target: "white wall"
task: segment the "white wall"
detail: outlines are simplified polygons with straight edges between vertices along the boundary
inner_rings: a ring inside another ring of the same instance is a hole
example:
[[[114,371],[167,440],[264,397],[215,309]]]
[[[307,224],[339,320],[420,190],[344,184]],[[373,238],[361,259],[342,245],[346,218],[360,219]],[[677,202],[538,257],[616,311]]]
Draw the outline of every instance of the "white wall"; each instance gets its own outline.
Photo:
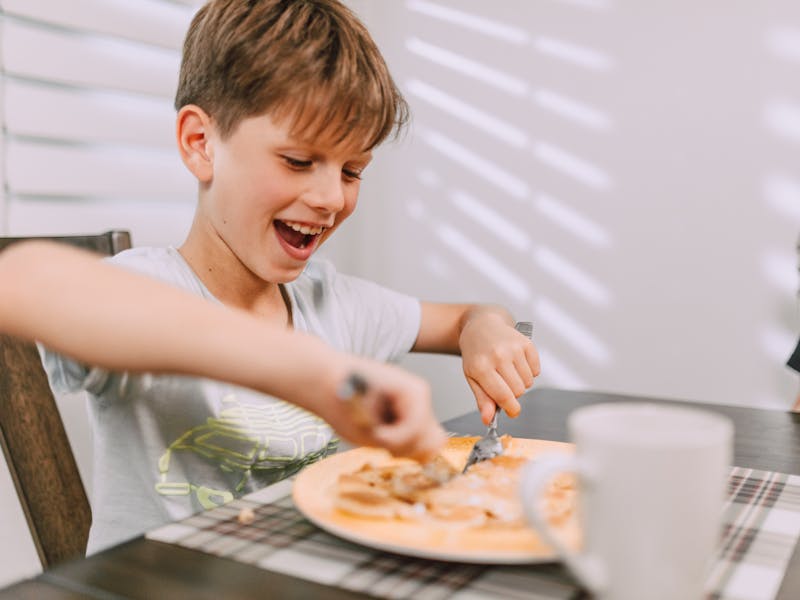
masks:
[[[786,409],[797,394],[796,377],[783,366],[800,330],[796,305],[797,277],[795,247],[800,224],[800,7],[794,0],[707,2],[580,0],[547,1],[411,0],[406,2],[352,3],[366,17],[414,111],[413,130],[402,143],[381,149],[376,173],[367,173],[358,216],[362,249],[355,266],[360,273],[428,299],[493,301],[508,305],[518,318],[533,319],[543,370],[538,385],[597,390]],[[451,416],[473,405],[456,360],[421,358],[407,363],[432,379],[440,415]]]
[[[438,2],[349,0],[369,25],[414,110],[414,127],[402,142],[382,148],[366,175],[359,209],[325,251],[344,269],[428,299],[493,301],[507,304],[519,318],[533,319],[544,370],[539,385],[594,389],[786,409],[796,391],[796,379],[783,366],[798,330],[794,245],[800,228],[800,8],[794,0],[737,1],[611,0],[442,0]],[[94,230],[108,225],[133,227],[135,244],[177,243],[185,230],[192,205],[129,198],[71,200],[42,196],[4,207],[5,230],[14,232]],[[5,470],[0,470],[0,585],[36,571],[38,564]],[[438,415],[446,418],[474,407],[457,359],[422,356],[405,363],[432,380]],[[70,402],[65,419],[85,472],[88,440],[81,403]],[[81,0],[96,7],[131,7],[125,0]],[[148,28],[130,19],[131,37],[146,35]],[[30,7],[30,0],[10,2]]]

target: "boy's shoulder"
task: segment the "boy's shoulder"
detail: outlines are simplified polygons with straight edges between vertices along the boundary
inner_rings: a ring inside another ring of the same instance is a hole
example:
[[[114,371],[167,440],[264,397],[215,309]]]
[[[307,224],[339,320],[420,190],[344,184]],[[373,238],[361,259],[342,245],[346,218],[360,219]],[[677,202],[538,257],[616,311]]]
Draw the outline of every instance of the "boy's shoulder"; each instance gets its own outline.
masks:
[[[153,274],[165,268],[172,268],[177,266],[180,256],[175,248],[167,247],[135,247],[123,251],[106,259],[107,261],[122,267]]]
[[[121,252],[104,260],[121,267],[131,270],[201,293],[201,284],[181,255],[174,247],[136,247]]]

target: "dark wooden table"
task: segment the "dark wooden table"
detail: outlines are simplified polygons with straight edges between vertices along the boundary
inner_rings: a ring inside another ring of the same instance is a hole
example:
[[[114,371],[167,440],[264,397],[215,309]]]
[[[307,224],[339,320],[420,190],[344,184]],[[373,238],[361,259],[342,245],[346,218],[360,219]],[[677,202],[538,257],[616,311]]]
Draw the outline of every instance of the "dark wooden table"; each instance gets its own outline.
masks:
[[[92,598],[97,599],[136,598],[250,599],[255,597],[352,599],[364,596],[168,544],[138,538],[93,556],[57,566],[30,580],[24,581],[0,591],[0,599]],[[735,425],[734,465],[800,475],[800,414],[739,407],[691,403],[691,405],[722,413],[732,419]],[[501,431],[512,436],[567,441],[566,420],[570,412],[579,407],[600,402],[637,401],[671,401],[598,393],[539,389],[528,393],[523,402],[524,410],[518,419],[501,418]],[[800,599],[800,551],[796,548],[778,596],[780,600]],[[482,434],[485,430],[476,412],[449,421],[444,425],[450,430],[465,434]]]

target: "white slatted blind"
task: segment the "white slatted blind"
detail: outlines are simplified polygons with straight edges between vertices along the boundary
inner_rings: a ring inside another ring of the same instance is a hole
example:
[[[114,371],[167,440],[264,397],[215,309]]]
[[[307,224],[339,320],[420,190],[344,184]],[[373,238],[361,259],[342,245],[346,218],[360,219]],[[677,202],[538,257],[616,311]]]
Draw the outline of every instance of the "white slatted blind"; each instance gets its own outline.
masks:
[[[0,0],[0,47],[3,72],[0,100],[3,120],[2,159],[3,194],[0,206],[0,234],[12,235],[90,233],[113,227],[131,229],[135,244],[179,244],[189,226],[194,205],[196,184],[180,161],[174,142],[174,110],[172,106],[180,59],[180,49],[185,30],[201,1],[149,0]]]

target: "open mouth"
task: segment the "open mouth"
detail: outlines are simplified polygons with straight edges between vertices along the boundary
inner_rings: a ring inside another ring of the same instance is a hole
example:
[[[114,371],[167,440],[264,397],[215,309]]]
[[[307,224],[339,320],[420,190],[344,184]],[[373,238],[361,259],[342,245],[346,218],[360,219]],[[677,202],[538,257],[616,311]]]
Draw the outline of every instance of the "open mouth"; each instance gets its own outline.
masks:
[[[277,233],[286,243],[295,248],[299,249],[303,249],[312,244],[316,241],[325,229],[324,227],[310,226],[296,222],[275,220],[275,228]]]

